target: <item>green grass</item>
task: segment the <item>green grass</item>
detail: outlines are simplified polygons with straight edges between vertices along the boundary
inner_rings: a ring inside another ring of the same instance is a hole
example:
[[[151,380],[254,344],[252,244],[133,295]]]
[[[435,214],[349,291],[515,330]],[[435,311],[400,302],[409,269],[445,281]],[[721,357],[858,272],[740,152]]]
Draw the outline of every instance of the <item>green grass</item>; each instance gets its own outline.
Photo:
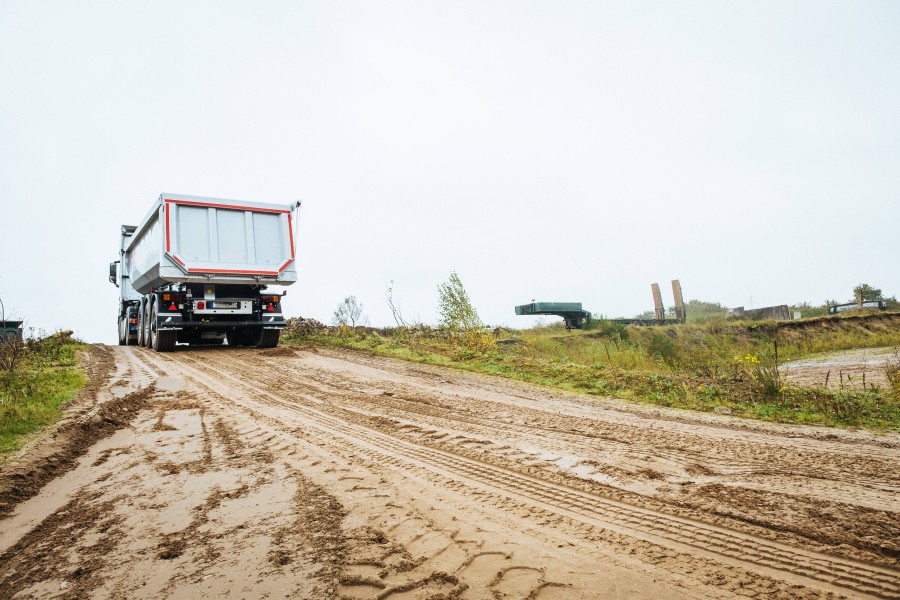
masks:
[[[28,435],[57,420],[61,414],[60,407],[72,398],[87,380],[83,372],[77,368],[77,351],[86,350],[88,346],[63,335],[57,334],[30,345],[18,362],[15,369],[0,371],[0,455],[15,451]]]
[[[623,326],[601,321],[589,331],[565,332],[559,325],[523,331],[505,331],[496,343],[492,340],[474,350],[438,331],[335,329],[313,334],[285,336],[287,344],[309,344],[349,348],[386,356],[510,378],[591,395],[610,396],[629,401],[691,410],[728,412],[738,416],[773,421],[900,430],[900,397],[895,387],[881,390],[838,390],[784,385],[774,365],[815,353],[879,346],[900,346],[900,314],[881,314],[858,317],[839,317],[789,322],[736,322],[720,320],[659,327]]]

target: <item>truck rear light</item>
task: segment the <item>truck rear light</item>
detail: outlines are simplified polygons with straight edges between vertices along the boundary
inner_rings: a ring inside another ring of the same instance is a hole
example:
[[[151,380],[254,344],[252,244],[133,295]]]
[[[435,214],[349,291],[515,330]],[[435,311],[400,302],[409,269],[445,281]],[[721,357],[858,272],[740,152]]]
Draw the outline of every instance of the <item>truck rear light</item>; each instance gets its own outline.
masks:
[[[177,311],[177,307],[175,303],[172,303],[169,307],[169,311],[171,311],[172,312]]]
[[[162,298],[164,302],[165,301],[170,301],[171,299],[171,294],[163,294]]]
[[[137,319],[135,318],[131,318],[130,321],[131,324],[135,324],[137,323]]]
[[[197,309],[200,310],[204,310],[205,308],[205,302],[203,301],[198,301],[197,304]]]
[[[268,304],[267,312],[273,312],[275,311],[275,307],[274,304],[270,304],[269,306]]]

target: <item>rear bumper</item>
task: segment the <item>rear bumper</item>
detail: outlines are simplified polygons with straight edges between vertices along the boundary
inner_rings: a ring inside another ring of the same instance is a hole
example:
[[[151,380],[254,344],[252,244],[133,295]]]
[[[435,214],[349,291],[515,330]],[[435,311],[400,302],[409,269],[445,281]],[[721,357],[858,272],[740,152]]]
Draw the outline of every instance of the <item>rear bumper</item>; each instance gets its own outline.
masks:
[[[262,320],[196,321],[184,321],[181,315],[163,314],[157,316],[157,331],[225,331],[237,329],[283,329],[286,325],[286,321],[280,316],[263,316]]]

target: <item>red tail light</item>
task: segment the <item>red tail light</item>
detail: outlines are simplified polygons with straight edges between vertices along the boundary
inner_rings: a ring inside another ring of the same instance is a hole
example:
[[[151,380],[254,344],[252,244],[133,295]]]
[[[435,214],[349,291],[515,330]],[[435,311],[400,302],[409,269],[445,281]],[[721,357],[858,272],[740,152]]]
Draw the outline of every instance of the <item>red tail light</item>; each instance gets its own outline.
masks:
[[[172,303],[169,307],[169,311],[177,311],[177,307],[175,303]]]
[[[275,307],[274,304],[270,304],[269,306],[268,304],[267,312],[273,312],[275,311]]]
[[[200,310],[204,310],[205,308],[205,302],[203,301],[198,301],[197,304],[197,309]]]

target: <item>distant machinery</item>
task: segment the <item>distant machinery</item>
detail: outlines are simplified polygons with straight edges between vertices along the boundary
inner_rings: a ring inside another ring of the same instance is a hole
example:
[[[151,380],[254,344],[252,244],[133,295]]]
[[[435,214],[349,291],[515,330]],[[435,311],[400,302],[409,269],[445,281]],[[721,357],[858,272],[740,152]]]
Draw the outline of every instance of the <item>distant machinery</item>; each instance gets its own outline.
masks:
[[[16,340],[20,342],[23,340],[23,321],[17,320],[5,320],[0,322],[0,343],[3,343],[7,341]]]
[[[589,326],[592,320],[592,312],[583,309],[581,302],[537,302],[533,301],[529,304],[515,306],[516,315],[555,315],[564,318],[566,330],[577,329],[583,329]],[[655,308],[655,319],[609,319],[609,321],[620,324],[643,325],[662,325],[685,322],[686,315],[681,286],[679,280],[672,280],[672,286],[675,304],[675,319],[667,319],[659,287],[656,283],[651,284]]]
[[[592,316],[589,311],[583,310],[581,302],[533,302],[529,304],[516,306],[515,311],[517,315],[554,315],[562,317],[565,322],[565,326],[567,330],[573,329],[581,329],[590,324]]]
[[[862,309],[866,308],[882,310],[882,311],[887,309],[887,302],[883,300],[858,300],[857,302],[828,306],[828,310],[829,314],[837,314],[845,311],[852,310]]]

